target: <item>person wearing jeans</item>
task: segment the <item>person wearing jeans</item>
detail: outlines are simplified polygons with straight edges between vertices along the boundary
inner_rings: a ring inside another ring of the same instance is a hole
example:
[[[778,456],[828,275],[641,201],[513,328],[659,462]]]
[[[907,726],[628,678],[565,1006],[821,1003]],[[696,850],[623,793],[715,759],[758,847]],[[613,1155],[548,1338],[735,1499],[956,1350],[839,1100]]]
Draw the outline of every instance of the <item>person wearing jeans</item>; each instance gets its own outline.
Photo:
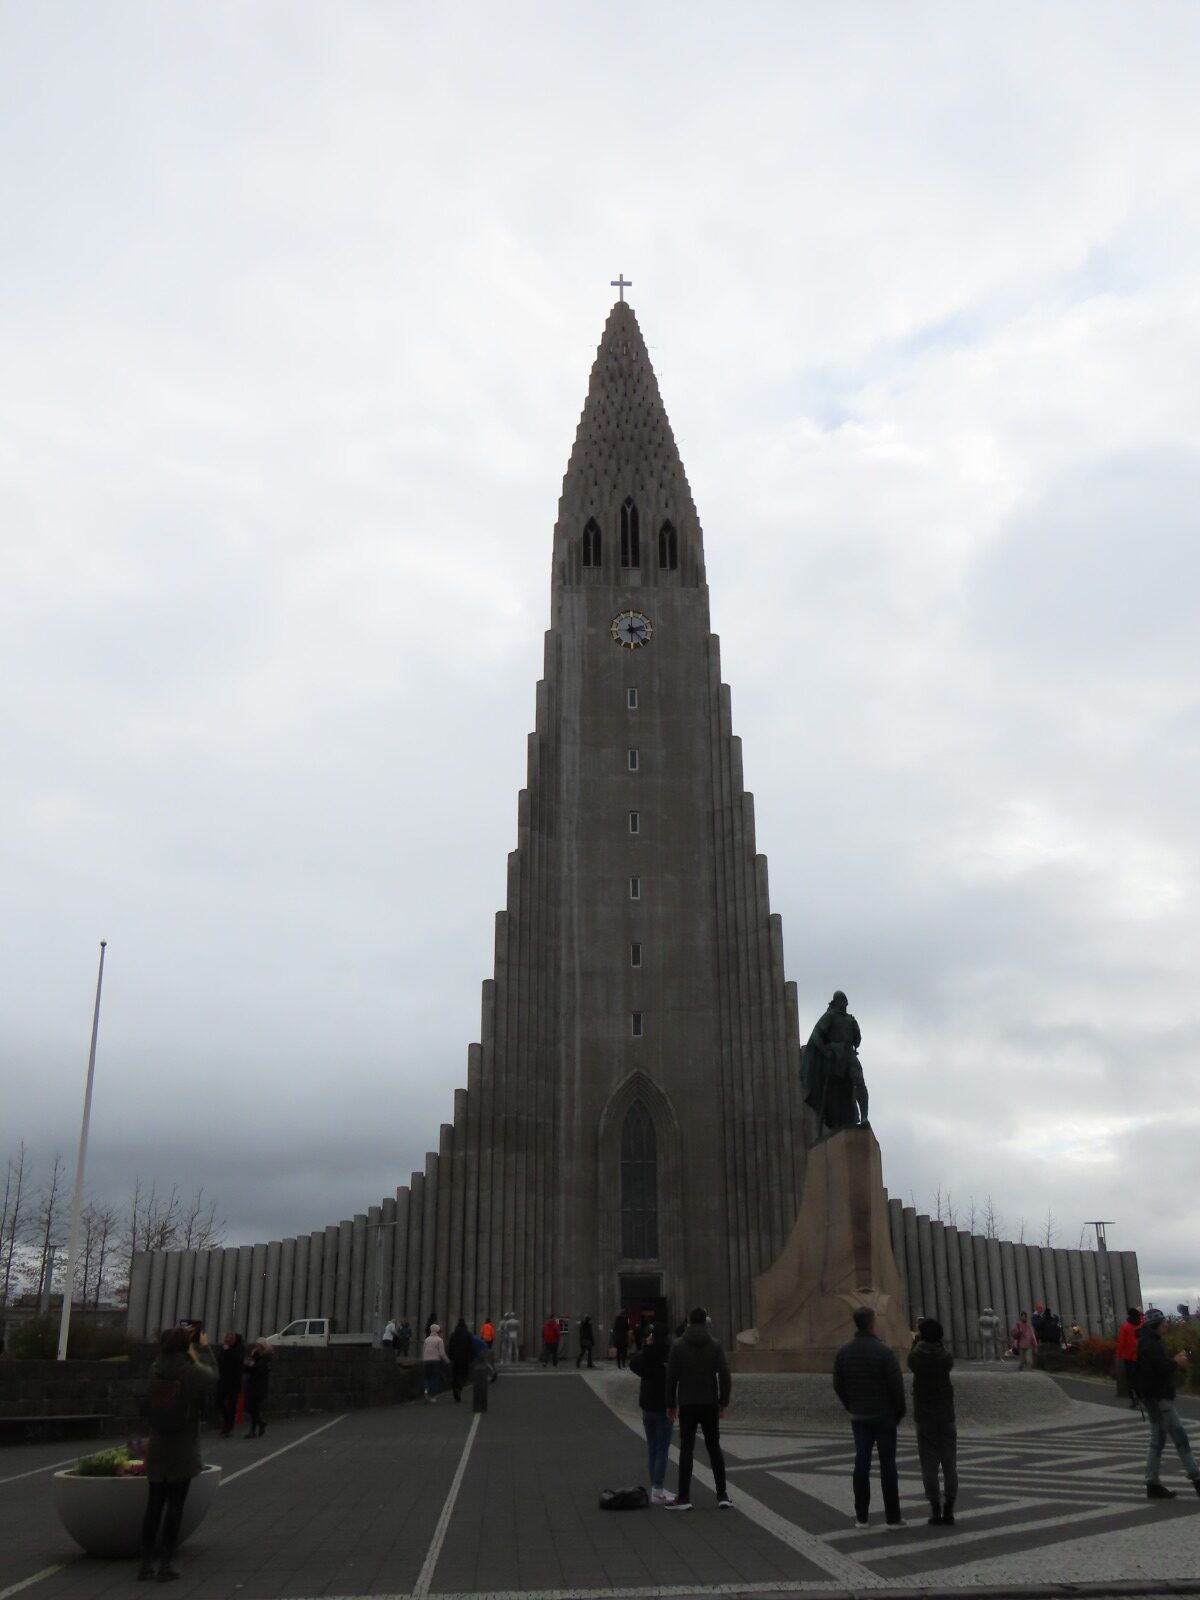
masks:
[[[665,1488],[665,1477],[674,1425],[667,1413],[666,1382],[666,1369],[670,1346],[668,1329],[664,1323],[655,1322],[650,1338],[629,1361],[629,1367],[640,1379],[639,1400],[647,1444],[652,1503],[663,1504],[671,1498]]]
[[[733,1503],[727,1491],[725,1463],[719,1440],[719,1421],[730,1401],[731,1379],[723,1349],[709,1331],[706,1310],[698,1307],[690,1313],[686,1332],[671,1345],[666,1367],[666,1390],[667,1418],[673,1422],[678,1410],[680,1429],[680,1454],[677,1496],[666,1503],[665,1510],[691,1510],[690,1492],[696,1429],[702,1430],[716,1487],[718,1509],[733,1509]]]
[[[1145,1470],[1146,1496],[1152,1499],[1173,1498],[1175,1493],[1160,1481],[1161,1460],[1167,1438],[1171,1438],[1184,1470],[1196,1491],[1200,1495],[1200,1469],[1175,1405],[1177,1373],[1186,1369],[1189,1360],[1185,1351],[1179,1351],[1172,1357],[1163,1343],[1161,1332],[1166,1315],[1152,1306],[1145,1314],[1136,1334],[1138,1352],[1134,1378],[1137,1393],[1144,1407],[1149,1427],[1149,1437]]]
[[[907,1526],[901,1515],[896,1458],[897,1426],[907,1410],[902,1375],[894,1352],[875,1335],[875,1309],[865,1305],[854,1309],[855,1335],[836,1352],[832,1382],[839,1399],[849,1413],[855,1445],[853,1484],[856,1528],[865,1529],[869,1522],[871,1461],[874,1450],[878,1452],[886,1526],[890,1530]]]

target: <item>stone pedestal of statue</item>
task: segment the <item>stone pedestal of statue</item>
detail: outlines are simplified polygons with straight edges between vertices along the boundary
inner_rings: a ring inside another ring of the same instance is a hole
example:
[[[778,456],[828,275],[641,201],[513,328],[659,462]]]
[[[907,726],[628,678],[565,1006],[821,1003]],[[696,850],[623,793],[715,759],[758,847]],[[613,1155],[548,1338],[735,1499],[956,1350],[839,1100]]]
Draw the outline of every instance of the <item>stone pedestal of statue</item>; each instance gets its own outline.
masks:
[[[742,1371],[831,1372],[836,1349],[854,1334],[852,1312],[861,1304],[875,1307],[877,1335],[903,1358],[912,1343],[903,1308],[901,1281],[892,1249],[879,1146],[869,1126],[843,1128],[809,1150],[801,1204],[793,1231],[776,1262],[754,1280],[756,1327],[737,1335],[736,1368]]]

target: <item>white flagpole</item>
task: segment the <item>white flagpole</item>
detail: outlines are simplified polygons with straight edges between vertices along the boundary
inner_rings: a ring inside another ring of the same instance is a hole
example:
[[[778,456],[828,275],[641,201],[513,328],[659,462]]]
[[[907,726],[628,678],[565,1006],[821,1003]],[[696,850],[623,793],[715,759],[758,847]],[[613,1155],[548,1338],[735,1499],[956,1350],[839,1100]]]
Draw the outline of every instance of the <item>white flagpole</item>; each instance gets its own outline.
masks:
[[[95,1003],[84,1104],[76,1168],[76,1177],[66,1272],[63,1293],[57,1359],[63,1362],[66,1358],[77,1257],[87,1140],[89,1130],[106,941],[101,939]]]

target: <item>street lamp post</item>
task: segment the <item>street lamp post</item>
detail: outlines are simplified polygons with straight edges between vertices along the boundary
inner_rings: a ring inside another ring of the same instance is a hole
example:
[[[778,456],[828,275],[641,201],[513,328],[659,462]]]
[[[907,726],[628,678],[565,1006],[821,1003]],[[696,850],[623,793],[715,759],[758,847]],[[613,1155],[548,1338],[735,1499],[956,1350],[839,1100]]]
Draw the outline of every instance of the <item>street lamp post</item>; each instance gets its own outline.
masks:
[[[66,1271],[63,1293],[57,1356],[57,1361],[64,1361],[66,1357],[77,1258],[86,1153],[91,1108],[106,941],[101,939],[98,973],[85,1094],[76,1169],[76,1176]]]

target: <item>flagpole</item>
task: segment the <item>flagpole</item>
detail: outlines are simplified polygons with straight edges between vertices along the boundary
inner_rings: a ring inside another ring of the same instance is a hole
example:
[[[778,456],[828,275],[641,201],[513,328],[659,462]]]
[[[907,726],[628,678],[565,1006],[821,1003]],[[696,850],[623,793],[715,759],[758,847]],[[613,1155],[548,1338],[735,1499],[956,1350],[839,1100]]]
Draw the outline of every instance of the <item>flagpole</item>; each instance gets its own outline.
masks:
[[[68,1251],[68,1258],[63,1293],[57,1357],[60,1362],[66,1359],[76,1266],[83,1191],[84,1172],[93,1087],[106,940],[101,940],[99,963],[84,1104],[76,1168],[76,1177]]]

